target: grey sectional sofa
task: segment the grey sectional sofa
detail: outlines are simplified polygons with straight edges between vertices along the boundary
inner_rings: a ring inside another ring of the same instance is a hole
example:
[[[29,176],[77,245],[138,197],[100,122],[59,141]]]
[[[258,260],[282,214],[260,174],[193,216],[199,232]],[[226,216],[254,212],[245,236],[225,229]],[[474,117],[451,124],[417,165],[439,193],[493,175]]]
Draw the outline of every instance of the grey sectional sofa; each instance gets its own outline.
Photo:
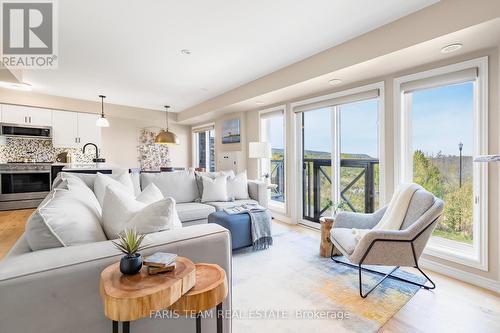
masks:
[[[248,180],[248,189],[249,197],[246,199],[223,202],[213,202],[201,203],[200,200],[202,190],[197,182],[194,172],[180,172],[176,173],[167,173],[134,175],[134,182],[138,182],[137,178],[139,175],[139,181],[141,188],[144,188],[153,182],[159,188],[166,197],[173,197],[176,201],[176,206],[179,217],[184,226],[203,223],[207,223],[207,218],[209,214],[223,209],[229,207],[246,203],[258,203],[266,208],[268,204],[268,198],[267,187],[264,182]],[[212,173],[201,173],[206,176],[213,177],[220,174],[216,172]]]
[[[0,332],[18,333],[61,332],[85,333],[111,331],[111,322],[104,317],[99,290],[99,273],[107,266],[119,260],[121,255],[108,240],[94,243],[32,251],[24,234],[0,264]],[[153,177],[146,175],[131,175],[135,186],[138,192],[145,183],[154,182],[165,195],[173,196],[177,201],[177,209],[184,228],[159,232],[147,235],[145,241],[148,247],[142,251],[143,256],[159,251],[172,252],[189,258],[195,262],[206,262],[218,264],[227,272],[229,284],[229,295],[222,307],[227,310],[231,310],[231,242],[228,230],[216,224],[207,224],[207,217],[210,213],[236,202],[228,203],[198,203],[198,198],[188,201],[190,195],[195,195],[194,186],[196,182],[192,173],[181,175],[160,174]],[[195,330],[195,320],[191,318],[152,319],[148,318],[131,323],[131,330],[135,332],[189,332]],[[267,197],[266,188],[263,183],[248,181],[250,199],[267,206]],[[203,319],[203,332],[215,332],[215,319]],[[95,175],[78,174],[91,189]],[[224,332],[231,332],[231,321],[227,317],[224,321]]]

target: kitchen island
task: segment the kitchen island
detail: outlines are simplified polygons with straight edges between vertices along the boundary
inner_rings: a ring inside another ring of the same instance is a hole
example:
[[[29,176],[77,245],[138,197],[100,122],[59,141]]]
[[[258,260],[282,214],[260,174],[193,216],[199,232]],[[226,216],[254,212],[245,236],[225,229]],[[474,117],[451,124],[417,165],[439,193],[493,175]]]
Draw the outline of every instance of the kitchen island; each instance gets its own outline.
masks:
[[[52,163],[52,183],[59,172],[83,173],[96,174],[96,173],[111,174],[115,170],[126,170],[125,168],[121,168],[111,164],[107,163]]]

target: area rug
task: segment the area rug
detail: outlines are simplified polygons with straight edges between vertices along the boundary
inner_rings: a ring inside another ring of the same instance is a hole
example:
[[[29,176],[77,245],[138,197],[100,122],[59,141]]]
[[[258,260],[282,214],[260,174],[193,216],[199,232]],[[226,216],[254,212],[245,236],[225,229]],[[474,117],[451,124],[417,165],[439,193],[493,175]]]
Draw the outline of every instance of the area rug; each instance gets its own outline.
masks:
[[[256,332],[312,332],[316,333],[347,332],[376,332],[404,305],[411,299],[420,288],[390,279],[385,280],[380,286],[365,299],[360,298],[358,288],[358,270],[339,264],[335,264],[328,258],[319,257],[319,237],[315,237],[310,231],[304,232],[302,227],[291,227],[273,222],[274,245],[268,250],[254,252],[250,249],[237,250],[233,255],[233,331],[237,333]],[[364,273],[363,283],[367,289],[379,280],[380,276]],[[418,277],[402,271],[417,281]]]

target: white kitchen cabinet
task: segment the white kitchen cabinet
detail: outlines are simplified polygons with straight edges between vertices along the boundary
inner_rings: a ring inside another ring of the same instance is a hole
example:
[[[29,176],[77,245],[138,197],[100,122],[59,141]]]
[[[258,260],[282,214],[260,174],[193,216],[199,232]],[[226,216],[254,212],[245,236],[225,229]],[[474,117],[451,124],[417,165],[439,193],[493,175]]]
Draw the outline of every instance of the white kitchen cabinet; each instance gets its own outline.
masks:
[[[36,108],[29,108],[28,112],[29,122],[30,125],[39,126],[52,126],[52,110]]]
[[[2,105],[2,123],[17,124],[29,124],[28,121],[28,116],[26,111],[24,107],[12,105],[4,105],[6,104]]]
[[[101,129],[96,126],[96,121],[99,115],[64,111],[63,111],[53,111],[53,146],[59,148],[81,148],[85,144],[91,142],[99,146],[101,142]]]
[[[87,143],[91,142],[95,144],[100,148],[101,138],[101,128],[96,126],[96,122],[100,115],[94,114],[78,113],[78,145],[82,147]]]
[[[62,111],[53,111],[53,146],[59,148],[74,148],[78,147],[77,137],[78,131],[78,114],[74,112]]]
[[[2,107],[2,122],[5,123],[21,125],[42,126],[52,126],[52,110],[30,107],[21,106],[15,105],[8,105],[4,104]]]

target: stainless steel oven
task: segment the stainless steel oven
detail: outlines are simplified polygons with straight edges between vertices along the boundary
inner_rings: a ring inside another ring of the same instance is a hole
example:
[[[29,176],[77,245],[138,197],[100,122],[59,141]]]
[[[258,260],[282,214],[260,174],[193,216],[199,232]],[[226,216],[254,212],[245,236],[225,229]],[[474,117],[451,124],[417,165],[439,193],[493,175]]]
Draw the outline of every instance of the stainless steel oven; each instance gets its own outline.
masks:
[[[45,197],[49,193],[51,185],[51,163],[8,163],[6,164],[0,164],[0,210],[18,209],[25,208],[35,208]]]

